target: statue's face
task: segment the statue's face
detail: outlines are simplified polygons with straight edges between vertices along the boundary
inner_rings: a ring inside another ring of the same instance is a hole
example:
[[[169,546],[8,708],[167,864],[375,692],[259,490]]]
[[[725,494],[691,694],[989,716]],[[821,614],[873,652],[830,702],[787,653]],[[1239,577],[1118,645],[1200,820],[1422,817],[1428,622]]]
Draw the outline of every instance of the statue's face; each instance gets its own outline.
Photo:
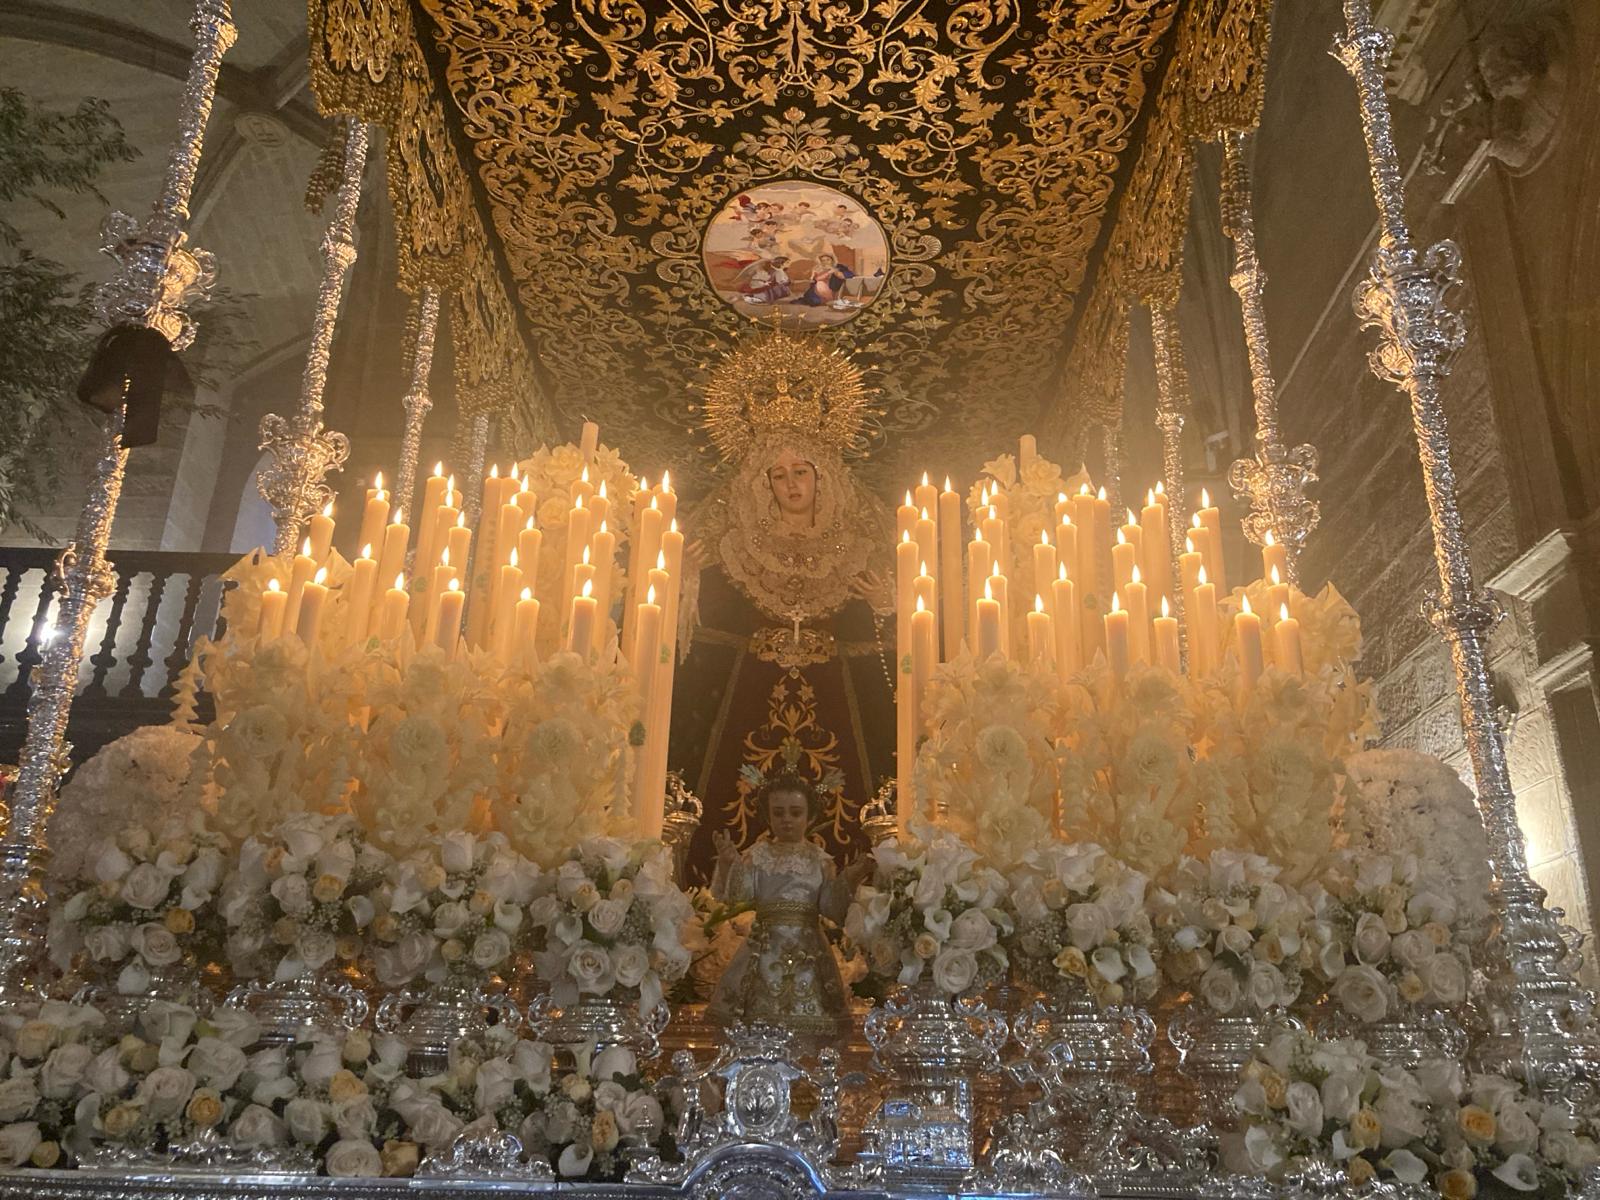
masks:
[[[768,470],[769,484],[781,510],[787,517],[808,516],[812,513],[816,496],[816,469],[811,463],[785,447]]]
[[[769,827],[774,840],[783,843],[797,843],[804,840],[809,815],[806,796],[799,791],[777,790],[770,794],[768,801]]]

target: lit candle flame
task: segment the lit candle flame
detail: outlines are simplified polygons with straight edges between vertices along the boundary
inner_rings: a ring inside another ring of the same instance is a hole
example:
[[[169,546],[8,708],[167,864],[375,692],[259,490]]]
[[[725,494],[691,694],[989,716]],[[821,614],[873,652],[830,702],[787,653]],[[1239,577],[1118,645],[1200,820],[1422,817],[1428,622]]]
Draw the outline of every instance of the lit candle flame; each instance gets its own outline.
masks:
[[[1192,514],[1191,524],[1192,528],[1197,529],[1202,528],[1202,524],[1198,512]]]
[[[489,478],[494,479],[499,479],[498,463],[491,465],[489,474]]]
[[[274,577],[268,580],[267,591],[277,592],[281,590],[278,578]]]
[[[1041,529],[1040,536],[1040,544],[1046,546],[1050,544],[1046,530]]]
[[[930,482],[928,472],[925,470],[922,474],[922,478],[921,482],[922,486],[928,486]]]
[[[1207,577],[1204,565],[1202,564],[1199,569],[1197,580],[1198,585],[1205,585],[1207,582]]]
[[[1068,495],[1063,491],[1059,491],[1057,497],[1057,503],[1061,503],[1068,500]]]
[[[1243,613],[1247,615],[1253,613],[1247,595],[1241,594],[1242,608]]]
[[[608,523],[606,520],[602,520],[598,532],[603,533],[608,532]]]
[[[591,598],[593,590],[593,580],[585,580],[581,593],[584,598]]]
[[[463,511],[457,513],[456,526],[459,528],[465,528],[465,515]]]
[[[945,493],[949,493],[953,491],[951,480],[948,475],[945,477],[943,490]]]
[[[582,552],[581,560],[583,565],[589,565],[591,560],[590,557],[590,547],[585,545]]]
[[[1272,584],[1277,585],[1281,584],[1281,579],[1278,567],[1274,564],[1271,569],[1270,575]]]
[[[1155,502],[1155,493],[1154,489],[1147,489],[1147,496],[1146,500],[1147,506],[1153,506]]]
[[[666,570],[666,564],[664,550],[658,552],[656,567],[658,570]]]
[[[442,460],[437,461],[433,473],[433,477],[443,477],[443,467]]]
[[[371,559],[372,555],[372,547],[370,543],[363,546],[361,554],[359,557],[363,559]]]
[[[448,547],[441,551],[440,562],[440,566],[448,566],[450,561]]]
[[[1287,621],[1289,618],[1289,611],[1286,603],[1280,604],[1280,621]]]
[[[1136,563],[1132,569],[1131,582],[1136,583],[1140,583],[1141,581],[1140,569]]]
[[[1097,500],[1102,501],[1106,501],[1107,497],[1106,487],[1102,486],[1098,488]]]
[[[907,543],[911,542],[911,535],[909,530],[902,530],[902,542]]]
[[[1036,593],[1034,611],[1037,613],[1043,613],[1044,609],[1042,598],[1042,596]]]
[[[990,574],[990,578],[1001,578],[1001,573],[999,563],[994,562]]]
[[[574,509],[580,509],[584,508],[583,498],[583,494],[580,492],[574,500]]]
[[[1130,507],[1126,512],[1127,519],[1126,524],[1132,526],[1138,526],[1139,522]]]
[[[651,583],[647,588],[646,604],[655,604],[655,586]]]
[[[580,475],[580,481],[584,483],[589,483],[589,469],[586,464],[582,469]]]
[[[670,472],[664,469],[662,473],[661,489],[663,493],[671,493]]]
[[[1161,601],[1161,616],[1167,619],[1170,615],[1170,607],[1166,596],[1162,596]]]
[[[374,488],[378,491],[382,491],[384,487],[383,480],[383,476],[381,470],[375,471],[374,482]]]
[[[301,555],[305,557],[310,557],[311,553],[311,541],[309,536],[304,539],[301,551]]]
[[[679,529],[677,518],[673,517],[669,523],[669,532],[673,533],[677,533]]]
[[[1118,528],[1116,532],[1117,544],[1122,545],[1127,544],[1126,538],[1122,529]]]
[[[519,561],[517,549],[514,547],[510,550],[509,565],[514,568],[518,566]]]
[[[1274,536],[1273,532],[1270,528],[1265,532],[1264,541],[1264,545],[1268,546],[1272,546],[1276,544],[1276,540]]]
[[[1208,491],[1204,486],[1201,490],[1201,508],[1207,508],[1211,507],[1211,503]]]
[[[920,613],[926,611],[923,597],[919,594],[916,598],[916,611]]]
[[[598,495],[602,498],[607,498],[607,487],[606,483],[603,479],[599,486]]]
[[[319,585],[324,585],[328,577],[328,568],[324,567],[319,569],[314,578],[314,582]]]
[[[906,489],[904,497],[904,507],[914,507],[912,495],[910,489]]]
[[[1090,494],[1090,489],[1088,483],[1084,483],[1080,484],[1080,488],[1079,495],[1086,496]]]
[[[1113,592],[1111,612],[1115,613],[1116,612],[1121,611],[1121,606],[1119,594],[1115,591]]]
[[[533,596],[531,587],[524,587],[521,592],[520,599],[524,601],[532,600]]]
[[[530,531],[535,529],[535,517],[530,514],[525,524],[525,529]]]
[[[925,560],[920,563],[920,569],[919,573],[921,576],[928,577],[929,575],[927,562]]]
[[[1185,535],[1185,545],[1187,553],[1195,553],[1195,547],[1191,537]]]
[[[402,572],[396,574],[394,586],[394,590],[404,590],[404,573]]]
[[[1067,568],[1064,562],[1058,565],[1058,579],[1063,581],[1067,580],[1068,576]]]
[[[1164,486],[1164,481],[1158,481],[1155,486],[1154,491],[1156,495],[1165,497]]]
[[[653,494],[650,496],[649,508],[653,510],[658,510],[658,499],[657,495]]]
[[[920,511],[920,520],[931,520],[929,510],[924,506]]]
[[[448,582],[447,589],[452,592],[458,592],[460,589],[459,581],[453,577]]]
[[[986,578],[984,586],[985,599],[992,601],[994,598],[992,592],[991,582]]]

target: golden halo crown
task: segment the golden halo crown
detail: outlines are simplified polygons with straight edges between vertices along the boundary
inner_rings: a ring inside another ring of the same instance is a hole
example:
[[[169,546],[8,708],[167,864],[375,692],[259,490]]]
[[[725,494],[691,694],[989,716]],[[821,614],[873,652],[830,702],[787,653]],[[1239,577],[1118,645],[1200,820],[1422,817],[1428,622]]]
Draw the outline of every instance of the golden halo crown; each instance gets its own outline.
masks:
[[[702,422],[725,461],[740,459],[755,441],[773,433],[790,433],[844,452],[854,448],[866,418],[871,391],[864,383],[862,371],[840,350],[824,348],[815,337],[791,335],[777,328],[734,349],[713,370],[707,384]]]

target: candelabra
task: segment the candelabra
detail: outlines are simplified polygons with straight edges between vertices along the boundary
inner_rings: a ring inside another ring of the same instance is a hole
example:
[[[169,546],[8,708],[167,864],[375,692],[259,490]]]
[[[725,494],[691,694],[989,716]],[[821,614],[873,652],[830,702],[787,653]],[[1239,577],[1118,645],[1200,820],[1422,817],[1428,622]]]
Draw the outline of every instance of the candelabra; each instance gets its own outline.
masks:
[[[1188,404],[1181,343],[1173,315],[1160,303],[1152,303],[1150,307],[1157,385],[1157,423],[1162,433],[1163,477],[1167,496],[1168,530],[1174,565],[1184,549],[1185,529],[1183,519],[1184,473],[1182,451],[1182,435]],[[1182,587],[1173,587],[1170,599],[1173,615],[1179,619],[1180,637],[1186,641],[1186,623],[1184,619]]]
[[[417,317],[411,354],[411,371],[408,389],[403,401],[405,420],[394,495],[400,504],[409,511],[412,501],[423,423],[433,404],[429,395],[429,384],[440,305],[439,290],[430,286],[423,289],[418,302]]]
[[[0,1008],[14,1006],[32,995],[44,924],[42,873],[48,857],[48,826],[55,804],[57,785],[68,764],[67,725],[88,628],[98,601],[111,593],[114,578],[105,555],[130,453],[121,443],[127,407],[118,405],[108,419],[89,497],[80,515],[73,542],[64,549],[57,564],[60,592],[55,636],[34,675],[27,729],[0,850]],[[181,99],[178,136],[167,161],[162,190],[148,218],[142,223],[123,211],[110,214],[103,226],[103,250],[118,261],[117,272],[97,293],[98,311],[109,327],[143,325],[161,334],[176,351],[189,346],[196,331],[183,306],[204,297],[216,275],[212,255],[185,247],[189,206],[222,57],[237,37],[228,0],[199,0],[190,23],[197,41]]]
[[[1224,160],[1222,207],[1224,229],[1235,245],[1235,265],[1229,281],[1240,301],[1252,382],[1257,448],[1256,457],[1234,461],[1227,478],[1237,497],[1250,503],[1251,511],[1241,522],[1247,537],[1257,545],[1265,543],[1268,532],[1287,549],[1288,583],[1298,584],[1298,556],[1320,516],[1319,503],[1306,497],[1306,486],[1317,481],[1318,453],[1309,443],[1291,448],[1284,446],[1278,422],[1276,387],[1272,369],[1263,300],[1265,276],[1257,254],[1249,173],[1244,157],[1245,133],[1234,129],[1223,134]]]
[[[320,245],[324,264],[297,413],[290,419],[273,412],[261,420],[259,448],[272,454],[272,463],[259,473],[258,490],[272,507],[276,524],[275,553],[291,554],[309,517],[333,498],[325,476],[342,467],[350,452],[348,437],[323,427],[324,397],[332,343],[346,277],[357,256],[354,231],[369,141],[368,126],[351,117],[347,123],[341,177],[335,199],[334,213]]]
[[[1363,327],[1378,330],[1378,343],[1368,356],[1373,373],[1403,390],[1410,402],[1433,534],[1440,592],[1431,605],[1431,620],[1448,643],[1455,672],[1463,729],[1496,875],[1500,930],[1497,942],[1505,957],[1494,986],[1504,1034],[1499,1051],[1520,1064],[1531,1084],[1556,1093],[1597,1058],[1590,1014],[1594,999],[1575,983],[1568,968],[1569,947],[1555,916],[1544,907],[1545,893],[1530,877],[1487,662],[1488,635],[1501,614],[1494,599],[1475,585],[1440,387],[1466,339],[1465,321],[1451,308],[1450,295],[1460,283],[1458,248],[1448,240],[1419,249],[1405,220],[1403,174],[1394,140],[1383,74],[1393,43],[1392,35],[1374,24],[1368,0],[1343,0],[1347,32],[1333,51],[1355,80],[1381,231],[1368,278],[1356,288],[1355,308]]]

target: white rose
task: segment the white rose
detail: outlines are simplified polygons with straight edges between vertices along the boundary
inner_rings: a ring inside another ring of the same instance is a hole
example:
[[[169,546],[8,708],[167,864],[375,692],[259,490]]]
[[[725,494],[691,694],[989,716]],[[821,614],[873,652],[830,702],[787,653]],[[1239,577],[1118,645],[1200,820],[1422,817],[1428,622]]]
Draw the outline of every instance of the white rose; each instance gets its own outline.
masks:
[[[1290,1127],[1307,1138],[1317,1138],[1321,1136],[1324,1119],[1324,1110],[1318,1089],[1310,1083],[1298,1080],[1289,1084],[1287,1090],[1287,1121]]]
[[[378,1113],[370,1095],[359,1095],[334,1106],[333,1117],[335,1128],[342,1139],[361,1139],[370,1141],[377,1129]]]
[[[1373,966],[1353,966],[1345,969],[1335,981],[1331,990],[1334,998],[1346,1014],[1358,1021],[1373,1022],[1383,1020],[1388,1012],[1389,1002],[1387,985],[1380,973]]]
[[[1448,926],[1452,925],[1457,917],[1457,908],[1453,901],[1441,893],[1423,890],[1413,895],[1407,903],[1406,911],[1409,922],[1418,927],[1433,921]]]
[[[454,831],[442,837],[439,848],[440,863],[446,871],[452,874],[462,874],[470,870],[473,864],[475,840],[472,834],[464,831]]]
[[[1538,1149],[1539,1131],[1537,1124],[1521,1103],[1506,1103],[1495,1113],[1496,1129],[1494,1143],[1497,1149],[1510,1153],[1532,1153]]]
[[[1419,1092],[1415,1097],[1391,1085],[1387,1077],[1380,1075],[1386,1085],[1381,1088],[1373,1107],[1380,1124],[1380,1140],[1383,1147],[1390,1149],[1411,1144],[1427,1135],[1429,1115]]]
[[[509,901],[501,900],[495,904],[493,912],[493,922],[495,926],[509,934],[514,933],[519,929],[523,921],[524,913],[520,905]]]
[[[419,1102],[406,1105],[401,1111],[406,1127],[407,1136],[430,1150],[437,1150],[448,1146],[462,1129],[462,1123],[438,1102]]]
[[[1539,1186],[1538,1163],[1526,1153],[1517,1153],[1511,1155],[1498,1167],[1492,1173],[1496,1179],[1515,1191],[1524,1192],[1532,1192],[1537,1190]]]
[[[1247,982],[1247,989],[1251,1005],[1258,1011],[1263,1012],[1286,1001],[1286,984],[1283,974],[1273,965],[1259,962],[1252,965]]]
[[[1126,959],[1136,979],[1143,980],[1148,979],[1155,975],[1157,968],[1152,953],[1146,946],[1138,944],[1131,944],[1126,947]]]
[[[327,1151],[324,1162],[325,1168],[331,1177],[363,1177],[378,1176],[382,1174],[382,1161],[379,1151],[367,1140],[343,1139],[334,1143]]]
[[[1270,1132],[1263,1125],[1253,1124],[1246,1130],[1244,1141],[1246,1154],[1257,1171],[1267,1172],[1284,1160],[1284,1155]]]
[[[119,925],[101,925],[91,927],[84,933],[84,945],[91,959],[97,962],[105,962],[121,960],[130,950],[130,940],[126,927]]]
[[[513,1064],[504,1059],[490,1059],[479,1066],[474,1085],[474,1096],[476,1111],[481,1114],[491,1114],[511,1100],[515,1093],[516,1072]]]
[[[181,1114],[195,1088],[195,1077],[188,1071],[178,1066],[163,1066],[157,1068],[144,1078],[138,1089],[137,1098],[150,1118],[159,1121],[175,1119]]]
[[[41,1099],[30,1075],[20,1075],[0,1081],[0,1122],[14,1122],[31,1113]]]
[[[1110,916],[1101,905],[1090,903],[1078,903],[1068,907],[1065,914],[1068,935],[1072,945],[1085,952],[1097,947],[1110,928]]]
[[[130,1081],[129,1072],[120,1064],[120,1047],[110,1046],[94,1057],[84,1072],[81,1085],[89,1092],[111,1096],[119,1095]]]
[[[1466,973],[1459,959],[1453,953],[1437,953],[1427,963],[1422,973],[1422,977],[1436,1003],[1449,1007],[1459,1004],[1465,999],[1467,987]]]
[[[1419,929],[1412,929],[1395,936],[1391,944],[1391,952],[1396,960],[1407,968],[1421,973],[1423,967],[1437,953],[1431,937]]]
[[[309,912],[312,902],[309,885],[304,877],[299,875],[285,875],[273,881],[270,887],[270,892],[285,914],[292,916],[301,916]]]
[[[612,957],[617,983],[624,987],[638,987],[644,980],[650,969],[648,955],[642,946],[631,944],[615,947]]]
[[[1411,1185],[1421,1184],[1426,1180],[1428,1172],[1427,1164],[1415,1154],[1403,1148],[1397,1148],[1389,1153],[1380,1163],[1401,1183]]]
[[[376,906],[370,897],[363,895],[347,897],[345,903],[357,928],[364,929],[371,924],[376,915]]]
[[[329,1124],[324,1104],[310,1097],[298,1097],[288,1101],[284,1109],[283,1118],[291,1137],[298,1143],[315,1146],[320,1143],[328,1132]]]
[[[553,895],[546,894],[535,898],[528,906],[528,918],[535,926],[546,927],[553,925],[562,915],[561,902]]]
[[[1231,1015],[1239,1006],[1242,996],[1242,990],[1239,981],[1232,971],[1220,965],[1213,965],[1201,978],[1198,989],[1201,999],[1218,1015]]]
[[[486,971],[505,961],[510,955],[512,949],[510,939],[505,932],[497,928],[490,928],[480,935],[474,942],[471,953],[471,959],[475,967]]]
[[[320,1039],[313,1042],[311,1050],[302,1059],[299,1070],[300,1076],[310,1087],[328,1083],[343,1067],[342,1043]]]
[[[1254,942],[1253,934],[1237,925],[1230,924],[1218,932],[1215,945],[1215,952],[1219,955],[1226,953],[1242,958],[1248,958],[1251,954]]]
[[[121,900],[133,908],[148,911],[155,911],[165,906],[172,877],[152,863],[139,863],[123,879],[120,891]]]
[[[44,1098],[56,1100],[69,1099],[80,1085],[94,1056],[90,1047],[82,1043],[72,1043],[54,1050],[46,1060],[40,1071],[38,1089]]]
[[[93,878],[100,883],[110,883],[119,881],[133,869],[133,859],[113,842],[106,842],[95,859],[93,870]]]
[[[175,936],[162,924],[151,922],[137,926],[132,933],[132,947],[146,964],[153,966],[164,966],[178,962],[182,957],[182,950]]]
[[[275,1116],[270,1109],[260,1104],[251,1104],[238,1114],[229,1125],[229,1135],[232,1145],[249,1148],[278,1146],[284,1142],[286,1135],[284,1123]]]
[[[302,860],[309,860],[315,857],[328,842],[328,834],[318,827],[323,823],[313,818],[304,818],[285,822],[278,832],[289,855]]]
[[[1094,970],[1109,983],[1115,983],[1127,973],[1127,967],[1117,947],[1105,946],[1093,950],[1089,960]]]
[[[224,1005],[213,1010],[206,1019],[212,1036],[242,1050],[247,1049],[260,1039],[261,1031],[260,1019],[246,1009]]]
[[[988,949],[996,943],[997,936],[994,926],[990,919],[980,909],[968,909],[957,917],[952,924],[948,944],[952,948],[979,952]]]
[[[616,936],[622,929],[630,906],[628,902],[608,898],[596,902],[587,912],[587,919],[598,936],[610,938]]]
[[[542,1094],[548,1091],[551,1085],[551,1069],[553,1049],[549,1044],[526,1039],[518,1040],[512,1055],[512,1061],[519,1075],[535,1093]]]
[[[977,958],[971,951],[947,948],[938,954],[932,964],[932,976],[935,986],[947,994],[956,995],[966,991],[976,980],[978,969]]]
[[[1363,1077],[1352,1073],[1335,1073],[1327,1076],[1321,1085],[1320,1097],[1325,1118],[1346,1124],[1353,1118],[1360,1107]]]
[[[557,1173],[564,1178],[574,1179],[583,1177],[588,1171],[593,1158],[592,1148],[586,1139],[567,1145],[560,1153],[557,1164]]]
[[[219,851],[209,848],[201,851],[185,870],[181,878],[184,891],[199,897],[208,897],[215,892],[223,877],[226,861]]]
[[[1361,915],[1356,924],[1351,944],[1359,964],[1370,965],[1380,963],[1388,954],[1392,939],[1380,915],[1368,912]]]
[[[610,1046],[596,1055],[591,1065],[591,1074],[594,1079],[608,1081],[618,1076],[631,1077],[637,1073],[637,1059],[634,1053],[625,1046]]]
[[[29,1158],[42,1140],[39,1127],[36,1123],[28,1122],[7,1125],[0,1129],[0,1166],[15,1167],[26,1165]]]
[[[471,914],[467,905],[458,901],[452,901],[440,905],[433,911],[433,932],[441,938],[448,938],[457,934],[471,920]]]
[[[188,1067],[204,1084],[224,1093],[232,1088],[246,1068],[248,1060],[244,1051],[216,1037],[204,1037],[199,1040],[193,1049],[187,1063]]]
[[[614,973],[609,956],[604,948],[587,942],[578,942],[567,959],[566,970],[580,991],[587,994],[605,995],[614,983]]]

